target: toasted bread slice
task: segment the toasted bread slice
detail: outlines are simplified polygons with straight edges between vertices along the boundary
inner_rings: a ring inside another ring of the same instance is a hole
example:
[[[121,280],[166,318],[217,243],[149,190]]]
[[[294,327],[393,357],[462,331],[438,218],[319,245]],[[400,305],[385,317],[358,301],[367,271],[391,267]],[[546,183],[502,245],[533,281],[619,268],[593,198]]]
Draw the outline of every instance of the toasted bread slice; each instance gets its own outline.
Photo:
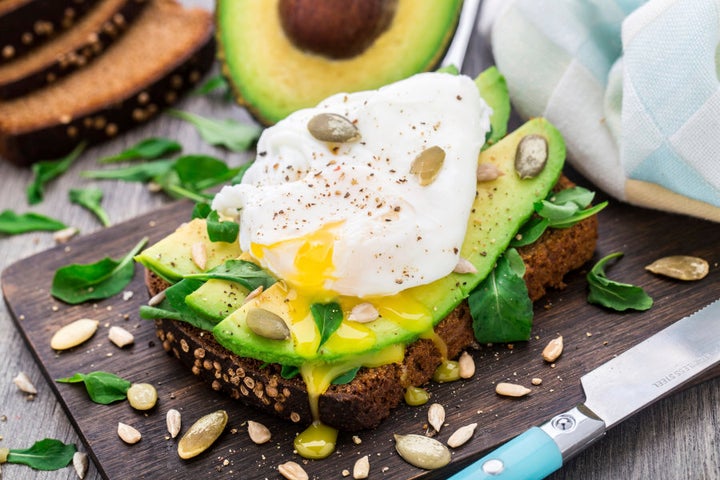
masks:
[[[176,357],[217,391],[221,391],[243,402],[292,421],[306,424],[313,421],[304,382],[298,377],[286,379],[280,375],[281,366],[241,357],[233,354],[217,343],[210,332],[200,330],[185,323],[164,319],[156,321],[157,333],[164,349]],[[403,363],[386,365],[374,368],[362,368],[351,382],[343,385],[332,385],[319,399],[320,421],[341,430],[352,431],[373,428],[390,415],[391,411],[403,401],[405,389],[409,386],[419,386],[428,382],[443,359],[441,352],[431,340],[421,339],[408,346]],[[592,258],[597,240],[597,218],[593,216],[567,229],[547,230],[535,244],[518,249],[526,266],[525,280],[531,300],[535,301],[544,296],[547,288],[562,288],[565,274],[582,266]],[[447,347],[447,357],[453,358],[476,344],[468,304],[463,302],[435,327],[435,331]],[[146,269],[146,283],[151,295],[157,294],[169,285],[164,281]],[[558,184],[558,188],[569,188],[573,184],[563,176]]]

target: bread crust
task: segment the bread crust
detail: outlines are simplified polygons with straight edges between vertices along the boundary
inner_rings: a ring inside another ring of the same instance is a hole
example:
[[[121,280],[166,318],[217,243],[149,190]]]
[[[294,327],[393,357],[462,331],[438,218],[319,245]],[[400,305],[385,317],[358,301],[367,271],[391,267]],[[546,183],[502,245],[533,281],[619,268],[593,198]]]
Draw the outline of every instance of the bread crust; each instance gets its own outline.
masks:
[[[162,319],[156,321],[157,334],[165,351],[177,358],[215,390],[222,392],[249,405],[297,423],[306,424],[313,420],[304,383],[299,377],[284,379],[280,374],[281,366],[236,356],[216,342],[212,335],[183,322]],[[319,413],[321,422],[340,430],[355,431],[377,427],[403,401],[405,389],[409,386],[420,386],[428,382],[443,359],[441,352],[431,340],[421,339],[407,346],[403,363],[360,369],[352,381],[343,385],[332,385],[319,399]],[[593,216],[567,229],[549,230],[534,244],[518,249],[526,266],[525,280],[531,298],[534,302],[546,294],[546,288],[564,288],[563,276],[570,271],[579,268],[592,258],[597,242],[597,217]],[[462,351],[476,346],[468,303],[464,301],[435,327],[436,335],[447,345],[447,358],[456,358]],[[165,281],[146,269],[146,284],[152,296],[168,286]],[[572,184],[564,178],[558,185],[565,188]]]

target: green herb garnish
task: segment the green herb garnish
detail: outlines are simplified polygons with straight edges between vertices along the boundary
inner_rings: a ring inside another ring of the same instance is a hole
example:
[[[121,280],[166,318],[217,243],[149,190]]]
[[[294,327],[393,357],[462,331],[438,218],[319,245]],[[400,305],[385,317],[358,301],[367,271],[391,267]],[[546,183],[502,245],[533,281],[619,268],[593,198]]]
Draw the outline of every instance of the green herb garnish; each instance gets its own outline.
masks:
[[[133,257],[140,251],[147,242],[148,238],[143,238],[129,253],[119,260],[115,260],[107,257],[95,263],[89,264],[73,264],[62,267],[55,272],[51,287],[51,295],[69,304],[78,304],[91,299],[104,299],[121,292],[132,280],[134,273]]]
[[[624,311],[630,309],[642,311],[647,310],[653,305],[653,299],[640,287],[629,284],[618,282],[607,278],[604,270],[607,263],[622,256],[623,252],[616,252],[605,257],[598,261],[587,275],[587,279],[589,286],[588,302],[600,305],[618,311]]]
[[[204,140],[211,145],[223,147],[229,150],[238,152],[246,150],[252,146],[258,138],[262,130],[260,127],[240,122],[234,119],[216,120],[207,118],[188,112],[172,109],[167,111],[171,115],[186,121],[193,125]]]
[[[103,197],[103,191],[98,188],[87,188],[83,189],[71,189],[69,192],[69,196],[70,202],[82,206],[94,214],[101,222],[106,227],[110,226],[111,222],[109,216],[106,211],[102,208],[101,204]]]
[[[26,190],[28,204],[33,205],[39,203],[43,200],[45,185],[67,171],[71,165],[80,155],[85,148],[86,144],[84,142],[77,145],[74,150],[64,157],[60,159],[36,162],[32,166],[33,180]]]
[[[83,177],[92,179],[115,180],[130,182],[148,182],[167,173],[174,167],[175,160],[168,159],[157,160],[127,167],[111,169],[84,171],[79,174]]]
[[[182,147],[179,143],[174,140],[158,137],[152,137],[139,142],[118,154],[104,157],[98,160],[98,163],[111,163],[129,160],[152,160],[181,151]]]
[[[0,448],[0,464],[4,463],[23,464],[37,470],[49,471],[56,470],[63,468],[70,464],[74,455],[77,450],[75,444],[65,444],[59,440],[48,438],[36,442],[30,447],[26,449],[14,449]]]
[[[4,210],[0,215],[0,233],[11,235],[25,233],[35,231],[55,231],[65,229],[66,225],[59,221],[43,215],[35,213],[18,214],[10,210]]]
[[[318,350],[341,325],[343,318],[343,313],[341,307],[336,302],[325,303],[327,304],[314,303],[309,307],[316,325],[318,327],[320,334],[320,342],[318,346]]]
[[[70,377],[55,379],[60,383],[84,383],[85,387],[90,398],[95,403],[107,405],[117,401],[125,400],[127,397],[127,392],[132,383],[114,374],[102,371],[95,371],[87,374],[77,373]]]

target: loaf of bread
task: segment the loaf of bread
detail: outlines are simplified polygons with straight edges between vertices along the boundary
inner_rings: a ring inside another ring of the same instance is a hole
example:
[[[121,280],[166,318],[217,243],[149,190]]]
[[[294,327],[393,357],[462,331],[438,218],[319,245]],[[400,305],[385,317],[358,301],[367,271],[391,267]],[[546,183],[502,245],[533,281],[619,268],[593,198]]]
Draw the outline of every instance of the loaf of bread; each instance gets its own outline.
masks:
[[[297,423],[307,424],[313,420],[304,383],[300,376],[288,380],[281,376],[281,366],[235,355],[216,342],[211,333],[196,328],[184,322],[163,319],[156,321],[157,334],[165,350],[174,356],[217,391],[221,391],[245,403]],[[362,368],[351,382],[343,385],[332,385],[319,399],[320,420],[325,424],[341,430],[352,431],[373,428],[390,415],[391,410],[403,402],[405,389],[409,386],[419,386],[428,382],[443,359],[442,354],[431,340],[420,339],[407,347],[403,363],[386,365],[374,368]],[[530,297],[534,302],[544,296],[547,288],[562,288],[565,274],[582,266],[592,258],[597,240],[597,218],[593,216],[567,229],[549,229],[536,243],[518,249],[526,266],[525,280]],[[463,302],[435,327],[435,331],[446,345],[448,358],[455,358],[464,350],[476,345],[468,304]],[[146,269],[146,284],[151,295],[157,294],[168,286],[166,282]],[[568,188],[573,184],[563,176],[558,184],[558,188]]]
[[[102,0],[70,28],[64,31],[53,39],[32,50],[31,54],[25,55],[0,66],[0,100],[17,97],[51,83],[74,71],[87,65],[107,48],[114,40],[118,38],[135,19],[147,3],[147,0]]]
[[[41,89],[24,96],[0,103],[0,156],[19,165],[26,165],[38,160],[57,158],[69,152],[80,142],[94,143],[115,136],[120,132],[151,118],[165,107],[174,103],[184,91],[198,82],[213,63],[215,52],[213,20],[211,12],[199,8],[187,9],[173,0],[150,0],[149,4],[122,36],[89,65]]]

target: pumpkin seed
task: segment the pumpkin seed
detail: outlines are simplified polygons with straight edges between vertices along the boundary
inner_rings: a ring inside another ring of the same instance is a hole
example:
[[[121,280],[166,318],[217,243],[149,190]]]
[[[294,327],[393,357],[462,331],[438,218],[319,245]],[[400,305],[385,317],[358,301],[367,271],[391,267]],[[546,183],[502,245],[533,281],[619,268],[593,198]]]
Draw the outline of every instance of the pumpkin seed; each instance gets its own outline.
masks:
[[[225,410],[218,410],[202,417],[195,422],[187,431],[183,436],[178,443],[178,455],[183,459],[193,458],[201,453],[211,446],[224,430],[228,420],[228,416]]]
[[[698,257],[682,255],[675,255],[661,258],[646,266],[645,269],[653,273],[680,280],[689,281],[699,280],[705,277],[709,271],[709,265],[707,261]]]
[[[249,329],[259,336],[270,339],[277,340],[287,340],[290,336],[290,332],[289,328],[283,319],[276,314],[267,310],[260,308],[255,308],[248,311],[246,318],[246,323]]]
[[[412,162],[410,166],[410,173],[416,176],[421,186],[426,186],[432,183],[437,177],[444,163],[445,156],[445,152],[440,146],[433,146],[422,151]]]
[[[478,183],[479,182],[486,182],[495,180],[504,174],[495,164],[491,163],[482,163],[478,165],[476,173]]]
[[[181,427],[181,415],[179,411],[175,409],[169,409],[166,415],[166,423],[167,429],[171,436],[171,438],[176,438],[180,431]]]
[[[118,423],[117,432],[118,436],[127,444],[134,444],[140,441],[142,437],[141,433],[138,430],[131,426],[121,422]]]
[[[307,125],[308,130],[313,137],[321,141],[335,143],[345,143],[359,140],[361,136],[356,126],[348,119],[341,115],[333,113],[321,113],[311,118]]]
[[[371,322],[375,320],[379,317],[379,312],[371,303],[367,302],[363,302],[353,307],[348,317],[348,320],[353,321],[360,323],[367,323]]]
[[[473,423],[459,428],[448,438],[447,443],[451,448],[456,448],[462,445],[468,441],[472,436],[477,426],[477,423]]]
[[[143,411],[152,409],[156,405],[158,396],[155,387],[147,383],[137,383],[131,385],[127,392],[127,398],[131,407],[137,410]]]
[[[463,352],[458,360],[458,371],[459,377],[463,379],[467,379],[471,378],[474,374],[476,369],[474,360],[472,356],[466,352]]]
[[[419,468],[430,470],[440,468],[445,466],[451,461],[451,454],[447,447],[435,439],[421,435],[414,434],[402,435],[395,434],[395,447],[400,456],[407,462]]]
[[[357,460],[354,465],[352,474],[354,480],[364,479],[368,478],[370,466],[368,454]]]
[[[88,457],[86,453],[78,451],[76,451],[73,456],[72,460],[73,466],[78,478],[83,479],[87,473],[89,465]]]
[[[109,340],[118,347],[122,348],[133,343],[134,343],[134,337],[132,333],[121,327],[117,326],[113,326],[109,328],[108,336]]]
[[[473,273],[471,274],[477,273],[477,269],[474,264],[465,258],[460,257],[458,262],[453,271],[455,273],[462,274],[469,273]]]
[[[541,136],[536,134],[527,135],[521,139],[517,147],[515,159],[515,168],[521,179],[528,179],[536,176],[544,169],[548,156],[548,147],[547,140]]]
[[[262,444],[268,442],[271,438],[271,433],[269,429],[264,425],[258,422],[252,421],[248,421],[248,433],[250,438],[254,443],[258,444]]]
[[[278,465],[278,471],[282,476],[288,480],[309,480],[309,476],[301,466],[297,462],[289,461],[282,464]]]
[[[59,329],[53,336],[51,340],[51,347],[55,350],[67,350],[83,343],[93,336],[97,329],[99,321],[90,319],[79,319]]]
[[[441,404],[437,403],[433,403],[428,410],[428,420],[430,424],[435,430],[437,432],[439,432],[443,425],[445,420],[445,409]]]
[[[28,376],[23,372],[19,372],[17,376],[13,380],[13,381],[19,390],[25,393],[33,395],[37,394],[37,389],[30,380]]]

